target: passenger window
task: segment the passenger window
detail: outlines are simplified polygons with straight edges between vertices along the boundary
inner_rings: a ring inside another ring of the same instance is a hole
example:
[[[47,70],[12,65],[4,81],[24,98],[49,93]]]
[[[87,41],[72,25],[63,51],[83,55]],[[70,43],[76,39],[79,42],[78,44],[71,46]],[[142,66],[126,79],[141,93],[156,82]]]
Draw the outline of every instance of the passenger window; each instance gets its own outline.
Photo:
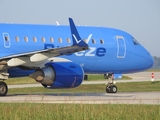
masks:
[[[103,44],[104,44],[104,40],[102,39],[100,39],[100,43]]]
[[[62,38],[58,38],[59,43],[62,43]]]
[[[50,42],[54,42],[54,40],[51,36],[50,38]]]
[[[45,38],[43,37],[41,37],[42,42],[45,42]]]
[[[19,37],[17,36],[16,35],[15,39],[18,43],[19,41]]]
[[[92,43],[95,44],[96,44],[96,43],[95,39],[92,39]]]
[[[35,37],[33,37],[33,41],[36,42],[37,42],[37,38]]]
[[[70,43],[70,38],[67,38],[67,42]]]
[[[24,41],[27,42],[28,42],[28,37],[24,37]]]

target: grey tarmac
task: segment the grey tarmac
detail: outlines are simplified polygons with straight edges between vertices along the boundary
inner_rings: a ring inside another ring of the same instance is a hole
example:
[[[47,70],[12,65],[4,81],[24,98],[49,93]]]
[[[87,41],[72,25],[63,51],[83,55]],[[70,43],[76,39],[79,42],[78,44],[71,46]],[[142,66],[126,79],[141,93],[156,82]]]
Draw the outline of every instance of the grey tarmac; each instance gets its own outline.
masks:
[[[82,104],[155,104],[160,105],[160,92],[125,92],[121,93],[112,94],[108,93],[62,93],[44,94],[13,94],[5,96],[0,98],[0,102],[5,102],[9,103],[14,102],[19,103],[19,102],[23,103],[27,102],[28,103],[63,103]]]

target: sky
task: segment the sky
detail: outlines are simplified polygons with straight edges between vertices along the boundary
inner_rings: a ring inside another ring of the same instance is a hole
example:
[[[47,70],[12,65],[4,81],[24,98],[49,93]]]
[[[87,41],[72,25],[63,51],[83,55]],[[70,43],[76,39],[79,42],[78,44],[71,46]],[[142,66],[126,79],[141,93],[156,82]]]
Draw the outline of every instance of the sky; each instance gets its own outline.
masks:
[[[68,17],[72,17],[76,25],[100,26],[116,28],[127,32],[134,36],[150,53],[154,56],[160,57],[160,0],[0,0],[0,23],[13,23],[36,24],[56,24],[55,20],[56,21],[63,25],[68,25]]]

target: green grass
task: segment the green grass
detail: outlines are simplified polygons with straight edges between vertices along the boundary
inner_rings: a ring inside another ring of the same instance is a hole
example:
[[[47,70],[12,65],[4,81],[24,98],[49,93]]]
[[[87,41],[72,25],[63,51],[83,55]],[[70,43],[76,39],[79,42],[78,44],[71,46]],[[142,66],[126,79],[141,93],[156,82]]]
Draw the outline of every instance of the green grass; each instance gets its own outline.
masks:
[[[0,119],[3,120],[159,120],[160,112],[160,106],[158,105],[127,105],[107,104],[54,104],[34,103],[0,103]]]
[[[37,82],[33,79],[29,77],[20,77],[18,78],[9,78],[9,79],[5,81],[8,85],[12,85],[25,84],[36,84]]]
[[[150,69],[145,72],[160,72],[160,69]]]
[[[120,92],[145,92],[156,91],[160,91],[160,82],[158,81],[154,82],[138,82],[124,83],[117,83],[117,87],[118,87]]]
[[[105,80],[107,80],[103,78],[105,77],[101,74],[99,75],[100,74],[92,74],[88,75],[88,80],[91,81]],[[127,76],[122,76],[122,80],[130,80],[133,79]]]
[[[9,78],[8,80],[4,81],[9,85],[23,84],[33,84],[37,83],[35,80],[29,77],[20,77],[16,78]]]
[[[132,80],[132,78],[127,76],[122,76],[122,80]]]
[[[15,88],[9,89],[8,95],[9,94],[32,94],[36,93],[40,94],[51,93],[61,93],[65,92],[63,93],[70,92],[77,93],[81,92],[79,93],[83,93],[86,92],[84,93],[93,92],[91,93],[100,92],[105,92],[105,86],[106,88],[105,84],[92,84],[88,85],[80,85],[79,87],[70,89],[48,89],[41,87],[25,88]],[[116,84],[118,88],[118,92],[147,92],[156,91],[160,91],[160,82],[134,82],[132,83],[118,83]]]

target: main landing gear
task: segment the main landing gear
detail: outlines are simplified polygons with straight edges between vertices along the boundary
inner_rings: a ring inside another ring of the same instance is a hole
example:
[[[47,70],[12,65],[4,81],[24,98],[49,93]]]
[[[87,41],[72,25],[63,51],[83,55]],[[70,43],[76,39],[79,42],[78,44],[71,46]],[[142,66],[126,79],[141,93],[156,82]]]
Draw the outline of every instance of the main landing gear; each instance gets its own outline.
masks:
[[[106,92],[109,93],[116,93],[117,91],[118,90],[116,85],[115,84],[114,78],[113,74],[109,73],[111,74],[106,74],[103,76],[109,79],[109,80],[106,86]]]
[[[6,96],[6,95],[8,92],[8,87],[6,83],[2,81],[0,81],[0,96]]]

